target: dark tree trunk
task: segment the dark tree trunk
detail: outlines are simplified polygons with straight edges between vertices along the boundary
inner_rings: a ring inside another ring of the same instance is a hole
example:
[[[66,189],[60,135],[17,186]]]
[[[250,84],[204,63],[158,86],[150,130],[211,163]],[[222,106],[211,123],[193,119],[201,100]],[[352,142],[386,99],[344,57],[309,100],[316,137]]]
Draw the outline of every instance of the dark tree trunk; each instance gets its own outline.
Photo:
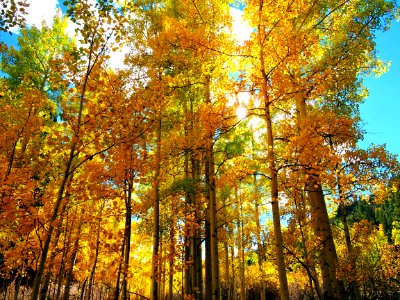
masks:
[[[74,267],[76,257],[79,249],[80,233],[81,225],[79,225],[79,227],[76,239],[74,243],[73,250],[73,251],[70,258],[69,266],[70,266],[67,273],[65,287],[64,293],[63,300],[69,300],[71,285],[73,277],[73,265]]]
[[[92,269],[90,274],[88,287],[88,291],[86,299],[89,300],[93,299],[92,298],[92,294],[94,281],[94,277],[96,270],[99,252],[100,240],[101,217],[101,214],[104,206],[104,202],[99,213],[98,220],[97,229],[96,240],[96,244],[95,255]],[[86,279],[85,282],[86,284]]]
[[[132,211],[131,207],[132,195],[132,178],[128,179],[130,180],[126,180],[125,195],[125,205],[126,209],[125,222],[125,229],[124,233],[125,247],[123,269],[122,276],[123,274],[121,293],[122,291],[122,300],[128,299],[127,288],[127,278],[129,267],[130,248],[131,234],[131,225]]]
[[[161,161],[161,116],[158,121],[157,136],[156,164],[156,168],[154,180],[154,192],[153,215],[154,224],[153,233],[153,250],[151,284],[151,300],[158,300],[159,280],[159,254],[160,232],[160,193],[159,188]]]
[[[114,296],[114,300],[118,300],[120,295],[120,283],[122,268],[123,260],[125,256],[124,257],[125,247],[125,237],[124,237],[122,242],[121,253],[121,259],[119,265],[116,282],[116,284]]]

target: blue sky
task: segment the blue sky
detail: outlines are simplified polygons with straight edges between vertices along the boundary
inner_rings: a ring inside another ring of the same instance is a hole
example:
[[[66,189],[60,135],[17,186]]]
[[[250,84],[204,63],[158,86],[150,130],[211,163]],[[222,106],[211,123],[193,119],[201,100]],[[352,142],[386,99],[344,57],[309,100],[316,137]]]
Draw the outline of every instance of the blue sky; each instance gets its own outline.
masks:
[[[368,147],[371,143],[378,144],[386,144],[389,151],[396,154],[400,155],[400,82],[400,22],[394,21],[389,31],[383,32],[378,32],[376,42],[379,57],[384,60],[392,62],[389,71],[378,78],[370,77],[366,78],[364,84],[369,89],[369,96],[361,106],[361,116],[365,124],[363,128],[367,132],[363,141],[359,143],[360,147],[364,148]]]

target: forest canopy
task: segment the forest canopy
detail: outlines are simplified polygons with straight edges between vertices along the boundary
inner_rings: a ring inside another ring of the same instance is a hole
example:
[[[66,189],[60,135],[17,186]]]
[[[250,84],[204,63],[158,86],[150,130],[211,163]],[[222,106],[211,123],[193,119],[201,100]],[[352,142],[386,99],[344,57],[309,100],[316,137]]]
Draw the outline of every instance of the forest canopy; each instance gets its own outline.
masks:
[[[0,31],[9,32],[20,26],[16,46],[0,42],[0,291],[3,299],[197,299],[358,299],[398,299],[400,295],[400,166],[396,155],[389,153],[383,145],[372,144],[367,150],[356,146],[364,135],[359,108],[368,94],[362,82],[367,75],[384,73],[388,67],[376,54],[375,33],[388,29],[398,9],[397,2],[386,0],[249,0],[245,1],[201,0],[118,1],[108,0],[66,0],[50,25],[32,26],[24,25],[27,1],[1,1]]]

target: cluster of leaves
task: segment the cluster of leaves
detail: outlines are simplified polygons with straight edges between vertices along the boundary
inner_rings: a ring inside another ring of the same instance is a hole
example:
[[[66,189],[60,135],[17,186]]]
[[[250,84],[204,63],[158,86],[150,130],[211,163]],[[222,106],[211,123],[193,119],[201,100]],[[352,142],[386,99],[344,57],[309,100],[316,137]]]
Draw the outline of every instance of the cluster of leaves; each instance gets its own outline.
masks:
[[[26,2],[26,0],[19,1],[11,0],[0,0],[1,7],[0,12],[0,31],[12,33],[9,31],[17,26],[22,27],[25,20],[24,16],[26,13],[26,8],[30,6]]]

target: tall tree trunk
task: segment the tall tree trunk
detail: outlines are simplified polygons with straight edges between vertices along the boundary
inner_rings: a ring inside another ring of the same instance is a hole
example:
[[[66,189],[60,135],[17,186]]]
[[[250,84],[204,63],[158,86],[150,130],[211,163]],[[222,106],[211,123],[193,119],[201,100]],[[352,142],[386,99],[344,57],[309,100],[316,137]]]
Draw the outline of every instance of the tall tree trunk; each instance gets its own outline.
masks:
[[[235,270],[235,250],[234,252],[235,246],[235,239],[233,239],[233,244],[230,250],[231,250],[231,256],[232,280],[232,285],[231,283],[232,291],[232,299],[236,300],[237,296],[237,286],[236,284],[237,278]]]
[[[303,246],[303,255],[305,260],[308,261],[310,257],[306,244],[307,244],[306,236],[304,233],[304,222],[306,218],[306,206],[303,199],[302,199],[304,195],[300,193],[295,191],[294,198],[295,205],[297,213],[297,221],[299,229],[301,235],[301,239]],[[313,284],[314,284],[318,299],[321,299],[321,292],[315,268],[315,265],[312,260],[309,266],[309,272],[307,269],[307,273],[309,278],[310,290],[314,296],[313,288]],[[297,201],[298,197],[301,197],[301,202]]]
[[[172,300],[173,298],[173,284],[174,270],[175,250],[175,221],[173,217],[171,218],[170,233],[170,244],[169,263],[169,277],[168,296],[168,300]]]
[[[22,279],[21,277],[17,275],[16,279],[14,281],[14,300],[18,300],[19,292],[21,284],[21,279]],[[23,269],[22,270],[23,272]]]
[[[87,281],[87,277],[86,277],[82,285],[81,290],[81,291],[80,295],[79,300],[83,300],[84,298],[85,290]],[[90,296],[91,297],[89,293],[89,300],[90,300]]]
[[[311,208],[312,224],[315,235],[319,238],[319,242],[318,249],[319,247],[318,259],[321,271],[322,276],[323,290],[323,295],[324,299],[333,299],[334,295],[332,280],[330,272],[330,268],[327,255],[326,244],[328,236],[322,233],[324,231],[321,227],[323,221],[321,219],[321,207],[316,199],[319,195],[318,189],[319,185],[315,186],[312,182],[308,184],[307,183],[308,197],[309,204]]]
[[[281,300],[289,300],[289,292],[285,266],[283,247],[283,239],[280,221],[278,186],[278,172],[275,163],[275,157],[274,140],[271,113],[271,103],[268,90],[268,86],[270,82],[270,79],[266,70],[265,65],[264,52],[263,45],[265,41],[266,28],[262,21],[263,17],[262,13],[264,5],[263,0],[260,0],[259,4],[258,37],[258,41],[260,49],[259,56],[262,79],[262,95],[264,99],[264,118],[266,122],[267,140],[267,152],[268,172],[271,179],[271,184],[270,189],[274,231],[276,260],[279,275],[280,293]]]
[[[126,209],[125,222],[125,232],[124,230],[125,248],[124,259],[122,277],[123,275],[122,282],[121,292],[122,294],[122,300],[128,299],[127,290],[127,278],[129,267],[130,248],[131,232],[131,225],[132,211],[131,207],[132,195],[132,178],[127,179],[129,180],[125,180],[125,205]]]
[[[198,226],[194,231],[194,235],[191,244],[192,248],[193,264],[192,285],[195,290],[195,299],[199,300],[203,300],[203,285],[202,262],[202,246],[201,225],[202,221],[199,214],[200,207],[199,198],[199,193],[200,189],[199,185],[201,173],[201,168],[199,159],[198,159],[195,154],[193,149],[190,154],[192,181],[192,192],[191,196],[194,209],[195,221]],[[191,136],[195,136],[194,129],[194,121],[190,121],[189,128]],[[190,101],[190,110],[191,116],[194,116],[193,101]]]
[[[254,177],[254,187],[256,191],[255,204],[255,214],[257,233],[256,231],[257,237],[257,251],[258,261],[259,271],[261,274],[260,300],[266,300],[265,297],[265,288],[266,290],[265,281],[265,275],[264,270],[262,266],[263,258],[263,246],[261,242],[261,231],[260,218],[259,205],[258,200],[259,202],[258,185],[256,174]]]
[[[59,298],[60,300],[61,290],[62,292],[63,281],[65,277],[65,268],[67,256],[70,250],[70,246],[72,233],[72,226],[70,226],[70,220],[69,215],[67,209],[65,226],[66,230],[63,243],[63,251],[60,265],[58,275],[56,278],[58,277],[56,293],[54,298],[58,300]]]
[[[193,272],[194,268],[193,261],[193,237],[188,234],[194,231],[189,227],[193,225],[185,219],[185,233],[184,240],[185,244],[184,251],[184,258],[185,269],[184,280],[184,289],[186,295],[193,295]],[[190,212],[192,212],[193,206],[191,194],[188,187],[187,187],[185,191],[185,206],[186,208],[185,213],[185,217]],[[189,175],[189,155],[188,151],[185,151],[184,156],[184,173],[186,184],[188,184],[190,176]],[[189,125],[185,121],[184,129],[184,133],[186,142],[188,143]],[[188,113],[187,100],[185,97],[184,101],[183,106],[185,117]]]
[[[69,267],[66,278],[65,288],[64,293],[63,300],[69,300],[69,296],[73,277],[73,269],[75,262],[76,257],[79,249],[79,245],[81,229],[82,224],[80,223],[78,227],[77,234],[72,251],[72,252],[69,263]]]
[[[190,255],[192,264],[191,269],[191,280],[192,296],[198,300],[203,298],[203,294],[202,289],[203,286],[202,281],[202,261],[201,254],[202,256],[201,243],[202,240],[200,231],[201,225],[201,221],[199,218],[198,210],[199,210],[197,190],[198,190],[198,185],[200,174],[199,162],[194,156],[191,152],[191,168],[192,178],[191,178],[193,187],[190,195],[191,203],[193,209],[195,222],[194,226],[198,226],[199,227],[192,228],[193,236],[190,237]]]
[[[49,266],[43,283],[40,290],[40,300],[46,300],[46,298],[49,286],[52,273],[51,270],[53,269],[55,257],[57,256],[57,245],[61,234],[61,230],[60,228],[61,224],[60,223],[57,227],[55,237],[54,244],[54,248],[50,255]],[[62,212],[65,208],[65,204],[62,210]]]
[[[228,226],[228,238],[232,240],[232,243],[229,250],[230,250],[230,262],[231,270],[230,275],[231,273],[231,279],[229,283],[229,288],[230,292],[228,295],[228,300],[231,300],[236,299],[236,291],[235,276],[236,278],[235,271],[235,266],[234,262],[235,258],[234,250],[235,246],[235,239],[233,236],[232,232],[232,228],[233,224],[230,226]]]
[[[321,249],[319,255],[319,262],[321,270],[323,282],[324,298],[330,298],[343,299],[344,296],[340,282],[336,279],[337,259],[337,255],[330,223],[324,196],[322,188],[318,180],[319,175],[315,173],[308,174],[308,182],[306,185],[306,189],[308,192],[309,204],[311,208],[311,213],[312,223],[315,234],[321,242]],[[297,107],[298,127],[301,131],[302,124],[308,117],[306,103],[306,99],[299,99],[296,104]]]
[[[159,256],[159,273],[160,275],[158,276],[159,280],[158,287],[158,299],[162,299],[161,297],[161,293],[163,286],[163,281],[162,279],[164,271],[163,266],[163,253],[164,249],[163,240],[163,236],[161,233],[160,237]]]
[[[230,274],[229,255],[228,242],[228,238],[226,238],[223,243],[224,247],[225,261],[225,267],[224,265],[225,271],[225,280],[227,291],[228,297],[229,299],[230,290],[230,286],[231,278]],[[223,204],[224,212],[225,216],[227,216],[226,200],[224,196],[223,200]],[[228,233],[229,229],[230,228],[226,228],[226,232],[227,236],[229,235]],[[228,224],[227,227],[229,226]]]
[[[261,50],[261,55],[262,71],[264,76],[263,89],[263,94],[265,106],[264,110],[264,115],[266,123],[267,135],[267,145],[268,149],[267,156],[269,175],[271,179],[270,194],[271,192],[271,201],[275,242],[275,250],[279,276],[280,290],[280,295],[282,300],[289,300],[289,292],[285,266],[283,247],[283,239],[280,221],[279,203],[278,184],[278,176],[275,164],[274,142],[272,124],[272,119],[270,113],[270,104],[267,88],[268,79],[264,67],[264,62],[263,53]]]
[[[239,199],[240,214],[240,218],[238,222],[239,241],[240,249],[239,247],[240,256],[239,254],[240,260],[240,298],[241,300],[245,300],[246,298],[245,274],[245,260],[244,231],[244,222],[243,217],[242,200],[240,194],[238,201]]]
[[[156,144],[157,142],[156,157],[156,161],[154,183],[154,193],[153,216],[154,223],[153,234],[153,252],[152,261],[151,284],[151,300],[158,300],[158,295],[159,283],[158,285],[159,277],[159,256],[160,224],[160,211],[159,213],[160,205],[160,195],[159,188],[161,161],[161,115],[158,121],[157,133],[157,137]]]
[[[160,299],[165,299],[166,281],[166,272],[167,268],[166,267],[167,263],[167,259],[163,259],[163,263],[162,280],[162,289],[160,291]],[[165,247],[165,249],[163,251],[163,257],[167,257],[167,247]],[[167,242],[167,239],[166,240]]]
[[[212,258],[211,251],[212,253],[211,240],[210,217],[211,212],[210,203],[210,198],[211,196],[209,184],[210,182],[210,172],[209,167],[210,169],[209,158],[209,149],[206,149],[204,166],[205,178],[205,183],[207,187],[206,194],[207,207],[205,213],[205,298],[211,300],[213,296],[212,273],[212,266],[211,262]],[[208,97],[206,94],[206,98]],[[206,146],[209,147],[209,145]]]
[[[192,228],[189,227],[192,226],[191,222],[187,222],[185,219],[185,231],[184,242],[185,240],[184,255],[185,256],[184,261],[185,266],[184,285],[185,295],[193,295],[193,268],[194,270],[193,261],[193,237],[188,234],[192,232]],[[193,210],[191,196],[188,188],[185,193],[186,215]],[[184,156],[184,170],[186,182],[188,181],[189,177],[189,157],[187,151]],[[187,126],[185,126],[185,137],[187,137]],[[187,111],[186,104],[185,106],[185,112]]]
[[[94,278],[96,270],[99,252],[100,240],[101,219],[102,210],[103,210],[105,203],[104,201],[103,203],[99,213],[98,220],[97,229],[96,240],[96,244],[95,255],[92,269],[90,274],[88,287],[88,291],[86,299],[91,300],[92,298],[93,286],[94,282]],[[84,284],[83,288],[83,290],[85,286]]]
[[[125,236],[122,241],[121,254],[121,256],[118,271],[117,275],[115,291],[114,296],[114,300],[118,300],[120,295],[120,282],[124,258],[125,257],[124,252],[125,254],[125,241],[126,243]]]
[[[209,165],[206,169],[208,172],[208,180],[207,184],[208,190],[208,205],[210,241],[211,284],[211,300],[219,300],[219,276],[218,253],[217,221],[216,206],[216,195],[215,174],[214,159],[213,140],[213,136],[214,132],[211,132],[208,138],[206,160],[206,165]],[[210,88],[211,78],[207,74],[205,84],[205,93],[206,104],[211,105],[211,97]]]
[[[203,300],[203,294],[204,296],[203,289],[203,275],[202,268],[203,270],[202,263],[202,238],[199,232],[197,232],[195,242],[196,242],[195,247],[196,245],[196,257],[195,255],[196,263],[196,286],[198,289],[198,295],[197,299],[199,300]]]
[[[205,299],[212,299],[212,279],[211,268],[212,270],[211,263],[211,242],[210,229],[209,214],[209,210],[208,207],[206,211],[205,230]],[[207,182],[207,178],[206,176],[206,180]]]
[[[224,248],[225,264],[224,269],[225,267],[225,280],[227,292],[228,297],[229,297],[230,291],[230,286],[231,278],[230,273],[229,256],[229,252],[228,245],[227,241],[224,241]]]

